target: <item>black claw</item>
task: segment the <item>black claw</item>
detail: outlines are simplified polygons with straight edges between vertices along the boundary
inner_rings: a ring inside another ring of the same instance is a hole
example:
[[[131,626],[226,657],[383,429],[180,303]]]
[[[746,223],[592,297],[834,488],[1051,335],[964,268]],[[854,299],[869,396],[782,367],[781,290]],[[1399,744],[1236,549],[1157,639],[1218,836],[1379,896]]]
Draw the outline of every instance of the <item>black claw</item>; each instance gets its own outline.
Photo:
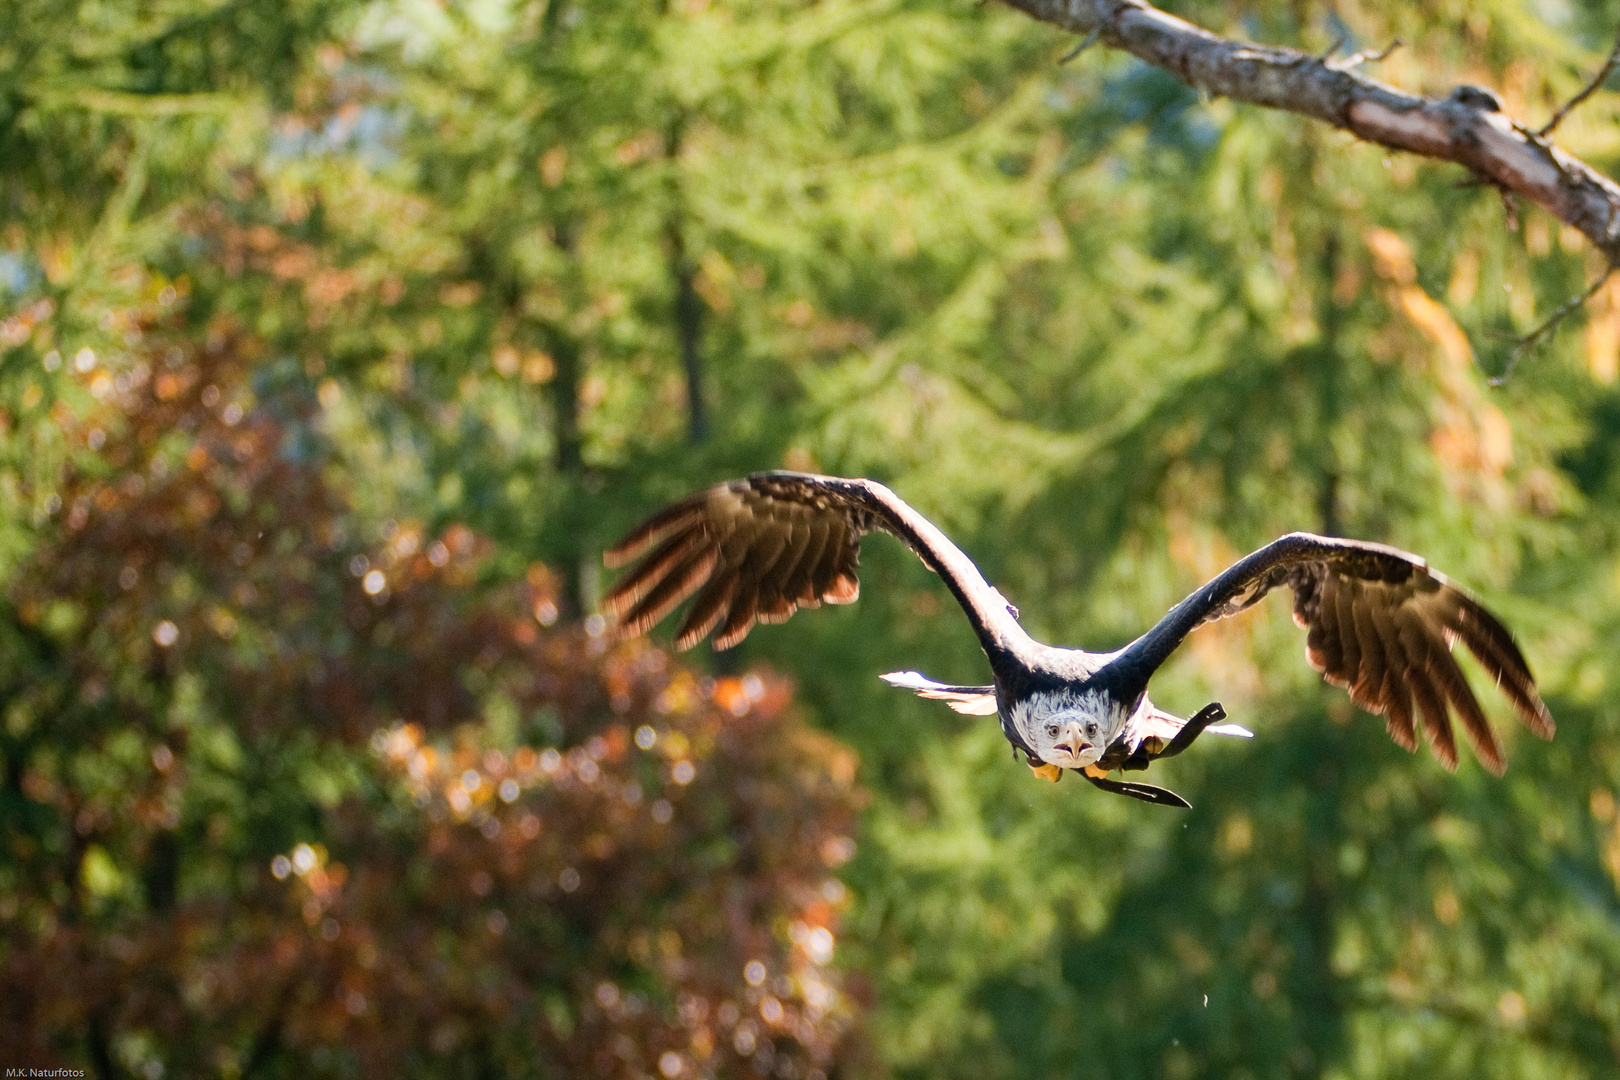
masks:
[[[1209,725],[1224,719],[1227,715],[1220,703],[1214,702],[1207,705],[1190,719],[1176,735],[1156,757],[1161,758],[1173,757],[1188,748]]]
[[[1155,804],[1191,809],[1191,804],[1173,791],[1151,785],[1133,782],[1116,781],[1084,774],[1089,782],[1103,790]]]

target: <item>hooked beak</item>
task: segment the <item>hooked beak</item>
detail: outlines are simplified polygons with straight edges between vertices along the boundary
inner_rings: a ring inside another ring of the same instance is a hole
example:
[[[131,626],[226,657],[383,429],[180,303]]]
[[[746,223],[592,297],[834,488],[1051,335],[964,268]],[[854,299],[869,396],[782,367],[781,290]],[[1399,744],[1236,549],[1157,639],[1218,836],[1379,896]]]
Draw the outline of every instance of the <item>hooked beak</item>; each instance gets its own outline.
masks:
[[[1086,740],[1081,725],[1076,721],[1069,721],[1056,743],[1057,746],[1068,750],[1075,761],[1079,762],[1085,752],[1093,749],[1093,745]]]

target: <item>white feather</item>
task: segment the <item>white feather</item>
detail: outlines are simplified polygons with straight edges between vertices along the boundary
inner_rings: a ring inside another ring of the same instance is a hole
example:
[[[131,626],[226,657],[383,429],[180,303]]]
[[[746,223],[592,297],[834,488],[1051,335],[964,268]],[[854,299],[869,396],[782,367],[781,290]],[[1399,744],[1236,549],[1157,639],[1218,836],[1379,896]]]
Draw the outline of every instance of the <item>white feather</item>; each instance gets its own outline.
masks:
[[[903,671],[880,675],[881,679],[896,687],[918,691],[933,689],[942,689],[945,684],[938,683],[914,671]]]
[[[970,715],[993,715],[998,711],[995,693],[992,688],[976,689],[954,688],[930,679],[914,671],[905,671],[885,674],[880,677],[891,685],[916,692],[920,696],[928,699],[946,701],[955,712]]]

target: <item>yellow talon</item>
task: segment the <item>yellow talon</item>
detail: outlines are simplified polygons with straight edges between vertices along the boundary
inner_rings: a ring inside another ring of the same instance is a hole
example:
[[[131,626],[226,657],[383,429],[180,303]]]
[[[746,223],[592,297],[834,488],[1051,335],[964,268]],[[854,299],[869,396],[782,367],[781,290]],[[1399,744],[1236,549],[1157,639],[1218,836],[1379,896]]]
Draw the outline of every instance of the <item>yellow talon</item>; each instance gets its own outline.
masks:
[[[1054,782],[1060,781],[1062,769],[1055,764],[1047,763],[1039,766],[1031,766],[1033,774],[1038,778]]]
[[[1093,764],[1085,767],[1083,771],[1086,776],[1096,779],[1105,778],[1109,774],[1107,770]]]

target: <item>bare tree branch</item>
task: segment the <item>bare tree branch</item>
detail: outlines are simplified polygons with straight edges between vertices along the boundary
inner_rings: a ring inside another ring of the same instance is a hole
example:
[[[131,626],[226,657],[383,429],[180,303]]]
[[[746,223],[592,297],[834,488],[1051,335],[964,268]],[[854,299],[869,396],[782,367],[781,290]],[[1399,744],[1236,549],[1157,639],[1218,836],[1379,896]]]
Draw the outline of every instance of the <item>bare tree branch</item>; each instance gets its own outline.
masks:
[[[1334,70],[1349,71],[1363,63],[1382,61],[1405,43],[1398,37],[1382,50],[1374,51],[1361,50],[1341,60],[1335,61],[1330,59],[1338,50],[1342,43],[1342,37],[1337,45],[1321,58],[1325,65]]]
[[[1620,264],[1620,185],[1506,116],[1494,94],[1476,87],[1460,86],[1443,100],[1409,94],[1356,73],[1349,61],[1337,64],[1295,49],[1247,44],[1225,39],[1161,11],[1140,0],[1005,0],[1011,7],[1080,35],[1096,32],[1103,43],[1126,51],[1181,78],[1200,92],[1314,117],[1379,145],[1465,166],[1486,182],[1534,202],[1586,236],[1603,253],[1609,266]]]
[[[1060,59],[1059,64],[1066,64],[1073,60],[1095,44],[1100,35],[1100,29],[1093,29],[1075,48]]]
[[[1612,264],[1581,292],[1571,297],[1562,304],[1536,328],[1518,339],[1501,372],[1487,379],[1492,386],[1504,385],[1513,372],[1519,360],[1529,351],[1558,328],[1562,321],[1592,298],[1605,285],[1617,268]]]
[[[1544,139],[1551,134],[1569,113],[1584,101],[1601,86],[1620,63],[1620,36],[1616,42],[1603,66],[1590,82],[1555,114],[1536,134],[1538,138]]]

